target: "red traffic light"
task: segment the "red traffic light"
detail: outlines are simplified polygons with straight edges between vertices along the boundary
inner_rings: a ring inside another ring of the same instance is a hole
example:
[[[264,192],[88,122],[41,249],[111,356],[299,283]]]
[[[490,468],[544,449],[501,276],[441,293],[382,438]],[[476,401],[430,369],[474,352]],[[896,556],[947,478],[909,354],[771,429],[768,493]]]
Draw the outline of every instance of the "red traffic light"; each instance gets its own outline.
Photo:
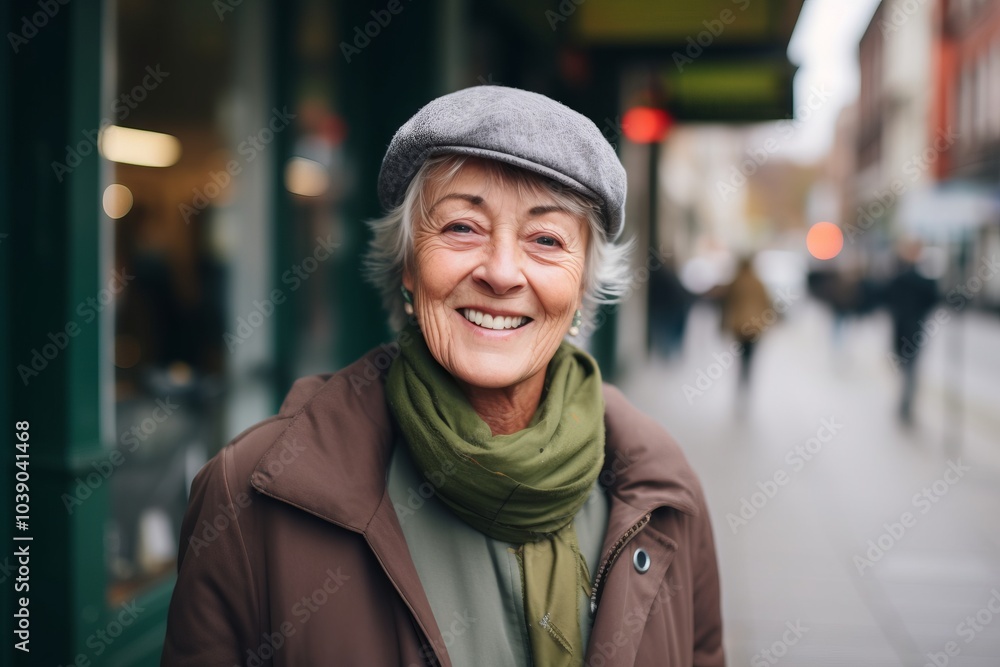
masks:
[[[622,122],[622,131],[628,139],[636,143],[656,143],[661,141],[668,133],[673,123],[673,119],[665,110],[651,107],[633,107],[624,114]]]

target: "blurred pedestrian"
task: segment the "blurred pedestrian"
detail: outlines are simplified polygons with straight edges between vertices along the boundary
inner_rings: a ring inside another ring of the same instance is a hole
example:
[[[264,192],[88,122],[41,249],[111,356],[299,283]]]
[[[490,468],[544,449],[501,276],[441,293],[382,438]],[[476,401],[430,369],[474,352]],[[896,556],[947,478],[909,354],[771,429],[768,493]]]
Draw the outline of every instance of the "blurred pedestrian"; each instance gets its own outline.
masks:
[[[665,260],[657,269],[652,272],[650,277],[649,312],[652,348],[655,353],[668,358],[679,352],[682,347],[686,323],[693,300],[691,293],[684,287],[670,263]]]
[[[892,336],[893,366],[903,374],[903,384],[898,416],[906,424],[912,423],[912,405],[916,389],[916,363],[921,347],[915,340],[923,325],[923,320],[940,298],[934,281],[918,272],[916,264],[923,250],[922,245],[918,240],[909,239],[901,243],[898,250],[900,266],[898,273],[887,283],[883,297],[892,319],[893,331]]]
[[[833,356],[832,360],[834,367],[840,370],[846,369],[849,365],[850,356],[845,349],[845,340],[847,336],[847,325],[850,317],[857,317],[862,307],[864,296],[861,281],[858,272],[841,269],[834,272],[829,287],[829,293],[827,303],[830,307],[832,312],[830,350]]]
[[[772,307],[772,301],[765,287],[753,269],[752,256],[741,257],[734,280],[725,288],[722,303],[722,324],[723,330],[730,332],[741,346],[739,381],[740,392],[744,394],[749,387],[752,361],[756,346],[766,326],[766,314]]]
[[[830,306],[833,314],[833,322],[832,343],[835,350],[839,351],[842,345],[847,318],[857,312],[860,299],[859,284],[856,275],[840,269],[832,274],[828,287],[827,302]]]

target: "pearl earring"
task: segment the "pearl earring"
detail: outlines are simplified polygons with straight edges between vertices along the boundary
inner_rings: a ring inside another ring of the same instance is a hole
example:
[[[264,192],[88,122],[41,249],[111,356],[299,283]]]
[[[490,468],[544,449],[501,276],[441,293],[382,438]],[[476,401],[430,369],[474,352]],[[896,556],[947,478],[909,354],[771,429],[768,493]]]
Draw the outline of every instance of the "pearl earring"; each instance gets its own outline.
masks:
[[[582,314],[581,310],[577,309],[574,315],[573,320],[569,329],[569,335],[575,337],[580,334],[580,328],[579,328],[582,323]]]
[[[408,316],[412,316],[414,312],[413,303],[413,295],[405,286],[401,286],[401,292],[405,302],[404,305],[404,311]]]

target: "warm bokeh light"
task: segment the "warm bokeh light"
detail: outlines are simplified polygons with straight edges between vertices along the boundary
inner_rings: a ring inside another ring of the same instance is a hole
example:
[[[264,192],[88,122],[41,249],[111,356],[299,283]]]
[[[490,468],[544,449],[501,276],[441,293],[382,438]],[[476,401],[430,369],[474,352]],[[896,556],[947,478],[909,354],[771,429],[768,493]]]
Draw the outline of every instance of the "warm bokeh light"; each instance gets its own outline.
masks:
[[[105,190],[103,196],[103,209],[108,216],[113,219],[118,219],[123,217],[131,210],[134,201],[132,193],[125,185],[115,183],[108,186]]]
[[[653,143],[661,141],[667,134],[672,124],[672,118],[665,110],[649,107],[633,107],[624,114],[622,121],[622,130],[627,138],[636,143]]]
[[[287,190],[294,194],[307,197],[316,197],[326,192],[329,186],[329,177],[323,165],[313,160],[301,157],[293,157],[286,163],[285,172],[285,185]]]
[[[838,255],[843,247],[843,234],[838,226],[829,222],[818,222],[811,227],[807,235],[806,242],[807,248],[810,254],[817,259],[824,260],[832,259]]]
[[[106,159],[120,163],[152,167],[168,167],[173,165],[179,160],[181,153],[181,144],[177,138],[169,134],[116,126],[110,126],[102,130],[99,141],[99,150]]]

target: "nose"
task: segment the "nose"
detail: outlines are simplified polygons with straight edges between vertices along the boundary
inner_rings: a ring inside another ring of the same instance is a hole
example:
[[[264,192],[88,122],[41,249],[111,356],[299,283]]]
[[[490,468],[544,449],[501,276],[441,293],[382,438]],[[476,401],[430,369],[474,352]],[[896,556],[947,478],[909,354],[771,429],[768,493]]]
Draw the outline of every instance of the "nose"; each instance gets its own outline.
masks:
[[[478,285],[496,295],[505,295],[519,292],[527,283],[522,269],[523,253],[516,238],[510,238],[505,235],[494,238],[484,251],[483,262],[473,271],[472,278]]]

